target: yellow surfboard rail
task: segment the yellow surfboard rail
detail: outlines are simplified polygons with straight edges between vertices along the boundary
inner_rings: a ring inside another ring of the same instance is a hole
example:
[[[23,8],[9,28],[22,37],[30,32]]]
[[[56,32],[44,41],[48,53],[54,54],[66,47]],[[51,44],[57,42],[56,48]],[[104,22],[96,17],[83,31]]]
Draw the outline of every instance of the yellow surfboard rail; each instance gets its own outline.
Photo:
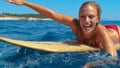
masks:
[[[94,48],[86,45],[84,45],[76,44],[72,42],[38,42],[28,41],[16,40],[8,38],[2,37],[0,37],[0,41],[3,41],[14,45],[24,47],[38,50],[50,52],[72,52],[87,51],[96,51],[101,49]],[[117,49],[120,49],[120,46],[119,45],[115,45],[116,50]]]

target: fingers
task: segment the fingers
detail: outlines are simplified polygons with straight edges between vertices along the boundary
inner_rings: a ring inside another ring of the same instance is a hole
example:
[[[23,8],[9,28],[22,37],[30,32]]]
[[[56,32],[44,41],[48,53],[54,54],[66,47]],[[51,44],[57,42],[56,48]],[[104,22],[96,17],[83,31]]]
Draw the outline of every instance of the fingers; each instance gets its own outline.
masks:
[[[13,0],[4,0],[7,2],[13,2]]]
[[[12,3],[18,5],[22,5],[24,0],[4,0],[7,2]]]
[[[7,2],[14,3],[14,0],[4,0]]]

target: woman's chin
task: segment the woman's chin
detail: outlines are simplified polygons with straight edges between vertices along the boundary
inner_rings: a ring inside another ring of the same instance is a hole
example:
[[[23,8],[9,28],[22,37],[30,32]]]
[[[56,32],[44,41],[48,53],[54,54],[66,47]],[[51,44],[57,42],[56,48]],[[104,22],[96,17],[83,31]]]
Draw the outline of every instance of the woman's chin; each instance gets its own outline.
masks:
[[[91,34],[92,31],[90,30],[85,30],[83,31],[85,35],[87,35]]]

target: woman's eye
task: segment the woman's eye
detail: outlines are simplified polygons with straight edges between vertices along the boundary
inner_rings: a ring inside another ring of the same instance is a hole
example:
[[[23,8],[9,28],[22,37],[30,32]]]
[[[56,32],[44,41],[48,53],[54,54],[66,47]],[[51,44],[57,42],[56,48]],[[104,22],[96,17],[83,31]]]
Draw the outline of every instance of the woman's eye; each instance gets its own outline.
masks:
[[[96,16],[90,15],[89,18],[92,19]]]
[[[81,16],[81,18],[85,18],[85,16]]]

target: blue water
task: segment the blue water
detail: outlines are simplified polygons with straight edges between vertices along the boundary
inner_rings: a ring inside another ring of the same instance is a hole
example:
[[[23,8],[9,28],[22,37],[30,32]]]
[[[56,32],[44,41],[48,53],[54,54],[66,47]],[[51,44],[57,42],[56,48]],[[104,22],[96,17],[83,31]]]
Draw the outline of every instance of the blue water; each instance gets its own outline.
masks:
[[[94,67],[92,68],[120,68],[120,59],[116,60],[114,60],[112,56],[111,56],[107,53],[104,51],[100,51],[92,52],[94,51],[88,52],[72,52],[54,53],[46,52],[35,50],[30,49],[16,46],[13,45],[5,42],[0,41],[0,68],[80,68],[86,64],[86,63],[90,62],[94,63]],[[55,21],[29,21],[25,20],[21,21],[9,21],[1,20],[0,23],[0,35],[1,37],[5,37],[19,40],[36,41],[56,41],[54,42],[63,41],[73,41],[75,40],[75,36],[74,33],[72,33],[71,29],[68,27]],[[120,25],[120,22],[118,21],[101,21],[102,24],[115,24]],[[120,56],[120,51],[118,51],[118,55]]]

